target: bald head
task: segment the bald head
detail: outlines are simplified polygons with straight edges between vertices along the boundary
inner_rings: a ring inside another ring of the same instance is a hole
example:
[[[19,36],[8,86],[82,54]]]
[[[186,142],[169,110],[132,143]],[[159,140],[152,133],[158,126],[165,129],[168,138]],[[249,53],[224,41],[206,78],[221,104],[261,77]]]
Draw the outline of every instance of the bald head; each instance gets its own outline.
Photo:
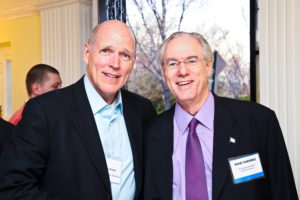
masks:
[[[113,103],[119,90],[123,87],[128,79],[133,67],[135,60],[135,41],[132,33],[127,25],[117,20],[109,20],[111,21],[106,21],[96,26],[88,43],[85,44],[83,50],[83,55],[84,61],[87,65],[87,76],[92,85],[105,101],[109,104]]]
[[[129,39],[127,40],[132,40],[132,41],[134,44],[134,55],[136,52],[136,44],[134,36],[132,32],[128,26],[124,23],[118,20],[107,20],[109,21],[105,21],[97,25],[93,30],[91,36],[88,41],[88,42],[91,49],[99,36],[100,35],[114,34],[117,37],[125,37]]]

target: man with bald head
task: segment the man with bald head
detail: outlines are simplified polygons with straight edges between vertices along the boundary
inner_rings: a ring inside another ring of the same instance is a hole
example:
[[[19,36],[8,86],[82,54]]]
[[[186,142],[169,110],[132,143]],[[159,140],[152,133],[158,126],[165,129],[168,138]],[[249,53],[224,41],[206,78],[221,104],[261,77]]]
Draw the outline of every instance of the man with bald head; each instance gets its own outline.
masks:
[[[87,74],[76,83],[68,87],[29,100],[23,112],[23,119],[17,128],[6,150],[0,158],[0,199],[15,200],[13,199],[40,200],[52,199],[67,200],[138,199],[141,194],[143,169],[143,132],[144,124],[156,113],[150,101],[142,97],[122,89],[128,79],[135,61],[135,40],[129,28],[123,23],[112,19],[96,26],[88,42],[84,44],[83,53],[83,58],[87,66]]]

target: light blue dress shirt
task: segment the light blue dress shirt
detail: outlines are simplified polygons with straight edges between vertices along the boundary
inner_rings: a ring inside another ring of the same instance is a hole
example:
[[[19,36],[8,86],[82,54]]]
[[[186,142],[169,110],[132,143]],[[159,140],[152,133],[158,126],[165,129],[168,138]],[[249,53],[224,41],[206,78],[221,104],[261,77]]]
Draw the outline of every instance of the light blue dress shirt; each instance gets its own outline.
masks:
[[[132,152],[127,130],[123,114],[121,91],[118,92],[116,100],[111,105],[107,104],[95,89],[90,82],[86,74],[84,80],[84,84],[88,99],[91,106],[92,110],[100,137],[104,152],[106,158],[119,161],[122,163],[121,176],[121,184],[110,182],[112,193],[112,198],[115,200],[131,200],[134,198],[136,187],[134,173],[134,169]]]

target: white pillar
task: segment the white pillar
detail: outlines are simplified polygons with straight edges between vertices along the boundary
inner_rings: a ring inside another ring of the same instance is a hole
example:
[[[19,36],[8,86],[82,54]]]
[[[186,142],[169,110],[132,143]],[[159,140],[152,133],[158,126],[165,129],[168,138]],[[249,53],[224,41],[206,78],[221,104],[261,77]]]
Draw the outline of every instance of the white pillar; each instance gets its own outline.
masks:
[[[70,85],[80,78],[85,72],[85,65],[83,61],[83,45],[89,38],[92,28],[92,0],[41,0],[41,3],[36,6],[40,11],[41,23],[42,62],[56,67],[60,72],[64,86]]]
[[[300,0],[259,0],[260,11],[259,18],[259,32],[260,62],[259,66],[260,76],[260,102],[274,110],[278,117],[284,135],[290,158],[298,191],[300,190],[300,108],[299,104],[300,100],[300,27]]]
[[[92,0],[92,10],[93,8],[92,13],[92,22],[94,28],[98,23],[98,15],[99,17],[98,10],[98,0]]]

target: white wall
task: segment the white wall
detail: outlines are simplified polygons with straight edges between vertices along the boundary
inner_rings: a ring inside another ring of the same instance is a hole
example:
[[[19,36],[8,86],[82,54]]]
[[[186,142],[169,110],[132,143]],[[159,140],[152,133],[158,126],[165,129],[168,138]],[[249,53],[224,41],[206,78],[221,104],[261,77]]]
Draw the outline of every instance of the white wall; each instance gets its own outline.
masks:
[[[298,189],[298,195],[300,188],[300,105],[300,44],[300,0],[259,0],[260,11],[259,18],[259,31],[260,61],[259,66],[260,76],[259,80],[260,84],[260,103],[269,107],[275,111],[279,120],[285,139],[289,154],[293,170],[296,184]]]

